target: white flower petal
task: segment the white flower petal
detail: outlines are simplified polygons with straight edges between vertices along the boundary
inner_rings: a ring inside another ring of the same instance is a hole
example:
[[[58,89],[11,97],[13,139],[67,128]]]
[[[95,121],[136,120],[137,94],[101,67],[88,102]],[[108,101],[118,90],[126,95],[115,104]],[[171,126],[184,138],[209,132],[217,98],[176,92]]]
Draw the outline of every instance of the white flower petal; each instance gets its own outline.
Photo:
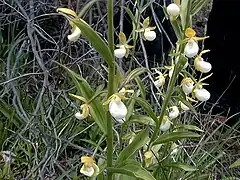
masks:
[[[71,34],[67,36],[69,40],[74,42],[77,41],[81,34],[81,30],[77,27],[75,26],[73,29],[72,34]]]
[[[180,101],[180,105],[181,109],[185,111],[189,110],[189,107],[184,104],[184,103]]]
[[[75,116],[78,120],[82,120],[85,119],[84,115],[79,112],[77,112],[76,114],[75,112]]]
[[[171,123],[171,122],[168,118],[167,116],[167,119],[163,119],[160,127],[160,130],[164,132],[170,129]]]
[[[194,87],[193,83],[185,83],[187,84],[183,84],[182,87],[183,90],[185,94],[190,94],[192,91]]]
[[[109,104],[109,109],[110,113],[116,120],[120,122],[120,123],[124,121],[125,117],[127,114],[127,109],[125,105],[122,101],[118,102],[114,100],[112,100]]]
[[[169,118],[172,119],[177,118],[179,114],[179,111],[177,106],[173,106],[170,108],[171,110],[169,113]]]
[[[191,58],[197,55],[198,54],[199,48],[198,43],[193,40],[189,40],[187,44],[185,46],[184,50],[184,54],[189,58]]]
[[[84,164],[80,170],[81,173],[89,177],[92,177],[94,173],[94,168],[92,167],[86,167]]]
[[[123,58],[125,56],[126,52],[126,48],[122,45],[119,49],[115,49],[114,52],[114,56],[118,58]]]
[[[144,34],[144,36],[148,41],[152,41],[156,38],[156,34],[155,31],[148,30],[146,27]]]
[[[195,88],[194,93],[196,97],[199,101],[205,101],[209,100],[211,95],[210,92],[209,93],[206,89],[202,88],[199,88],[201,89],[196,89]]]
[[[212,65],[208,62],[202,60],[198,60],[200,61],[197,61],[196,66],[195,68],[201,72],[203,73],[207,73],[211,71],[212,67]]]
[[[159,88],[165,84],[165,80],[164,76],[160,76],[159,79],[158,79],[155,81],[154,82],[155,86]]]
[[[172,3],[168,5],[167,8],[167,13],[171,16],[178,16],[180,13],[180,9],[178,5],[174,3]]]

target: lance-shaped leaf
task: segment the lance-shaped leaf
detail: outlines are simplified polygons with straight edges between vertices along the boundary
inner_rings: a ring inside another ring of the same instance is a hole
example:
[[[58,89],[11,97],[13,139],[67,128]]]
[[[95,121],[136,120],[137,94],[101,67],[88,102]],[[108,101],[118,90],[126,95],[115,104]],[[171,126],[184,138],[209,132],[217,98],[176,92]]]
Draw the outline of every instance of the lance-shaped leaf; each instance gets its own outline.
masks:
[[[156,180],[151,174],[151,173],[142,167],[141,168],[141,164],[137,162],[136,161],[131,159],[132,160],[127,160],[122,162],[122,163],[115,167],[111,167],[107,170],[113,173],[123,174],[131,177],[135,177],[140,180]]]
[[[160,135],[153,143],[153,145],[167,143],[172,141],[173,142],[183,139],[190,138],[196,138],[202,136],[196,133],[184,131],[185,132],[172,132]]]
[[[98,125],[104,134],[105,133],[107,132],[107,123],[106,118],[107,120],[106,113],[106,112],[101,102],[97,97],[94,99],[91,98],[94,96],[94,92],[93,90],[84,78],[74,72],[63,65],[59,64],[61,63],[56,62],[56,63],[64,68],[69,74],[73,81],[74,82],[79,94],[80,95],[86,99],[87,101],[91,100],[90,104],[89,102],[90,108],[90,112],[91,116]]]
[[[130,144],[125,148],[122,150],[118,157],[116,164],[117,165],[124,161],[134,154],[134,153],[142,147],[147,143],[149,139],[148,134],[148,129],[146,129],[137,134],[135,138],[134,139],[131,144]]]

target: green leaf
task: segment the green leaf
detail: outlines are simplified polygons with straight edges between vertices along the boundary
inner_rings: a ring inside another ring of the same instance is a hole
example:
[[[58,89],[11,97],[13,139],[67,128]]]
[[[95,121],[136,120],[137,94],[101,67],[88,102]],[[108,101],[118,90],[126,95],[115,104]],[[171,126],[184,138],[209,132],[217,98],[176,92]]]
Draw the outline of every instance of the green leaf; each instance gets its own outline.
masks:
[[[140,11],[140,15],[141,14],[154,2],[155,2],[155,0],[151,0],[143,6]]]
[[[131,19],[132,21],[134,26],[136,27],[137,25],[137,21],[136,23],[135,17],[131,11],[128,7],[121,6],[119,7],[124,8]]]
[[[149,129],[146,129],[137,134],[131,144],[130,144],[125,148],[121,151],[119,155],[116,163],[117,165],[127,159],[131,156],[139,149],[145,145],[148,141],[149,140],[148,133],[149,135],[148,130]]]
[[[154,126],[156,125],[155,121],[150,117],[143,115],[132,115],[129,120],[128,123],[133,123],[148,124]]]
[[[190,23],[190,16],[191,8],[192,0],[183,0],[181,3],[181,9],[180,16],[181,18],[182,30],[184,30],[189,27]]]
[[[184,35],[181,29],[180,24],[178,19],[176,20],[172,20],[170,21],[174,31],[178,40],[181,41],[183,39]]]
[[[124,174],[116,174],[117,177],[117,175],[119,176],[115,179],[122,180],[139,180],[134,177],[129,176]]]
[[[128,122],[129,120],[129,119],[133,113],[134,111],[135,99],[132,98],[128,101],[127,106],[127,110],[128,108],[127,114],[125,118],[126,119],[125,122]]]
[[[109,171],[113,173],[117,173],[126,175],[132,177],[136,177],[137,179],[146,180],[156,180],[147,170],[140,166],[142,165],[140,164],[134,160],[127,160],[123,162],[118,166],[116,167],[109,167],[108,170]]]
[[[141,98],[137,97],[133,97],[137,102],[144,110],[152,119],[156,122],[159,120],[156,115],[153,111],[151,105],[145,100]]]
[[[192,5],[191,14],[193,16],[199,12],[203,7],[204,6],[210,1],[208,0],[195,0]]]
[[[197,171],[198,169],[196,167],[190,166],[186,164],[180,163],[172,163],[165,165],[168,167],[179,168],[185,171]]]
[[[176,129],[181,129],[192,130],[201,132],[205,132],[203,130],[194,125],[191,125],[183,124],[181,125],[177,125],[173,128]]]
[[[142,98],[145,99],[146,99],[146,94],[144,86],[140,78],[138,77],[136,77],[135,80],[138,86],[141,93]]]
[[[190,132],[171,132],[169,133],[163,134],[158,137],[154,142],[153,145],[167,143],[173,141],[175,141],[187,138],[196,138],[202,136],[196,133]]]
[[[238,166],[240,166],[240,159],[238,159],[238,160],[234,162],[234,163],[229,166],[229,168],[234,168]]]
[[[92,45],[96,50],[104,59],[108,65],[112,65],[113,67],[113,59],[114,59],[113,55],[110,50],[106,43],[103,40],[88,24],[81,19],[70,19],[81,31],[84,36],[89,40]]]
[[[79,17],[81,18],[88,10],[89,9],[90,9],[92,5],[98,1],[99,0],[93,0],[89,1],[86,5],[85,4],[79,13],[78,16]]]
[[[78,91],[79,95],[80,95],[87,99],[88,102],[91,98],[92,99],[91,102],[89,103],[90,107],[90,112],[91,116],[98,125],[102,131],[102,132],[106,134],[107,132],[107,123],[106,118],[107,120],[106,112],[98,97],[95,97],[93,100],[92,97],[94,96],[94,92],[92,88],[89,85],[86,80],[79,75],[74,72],[63,65],[55,61],[53,61],[62,67],[67,71],[74,82]]]
[[[7,119],[11,120],[12,124],[13,122],[16,127],[20,127],[20,125],[22,121],[20,117],[14,112],[14,108],[13,110],[3,99],[0,99],[0,111]]]
[[[125,79],[125,80],[123,84],[126,84],[132,80],[133,80],[142,74],[142,73],[150,71],[146,68],[140,67],[142,68],[137,68],[133,70],[129,73]]]

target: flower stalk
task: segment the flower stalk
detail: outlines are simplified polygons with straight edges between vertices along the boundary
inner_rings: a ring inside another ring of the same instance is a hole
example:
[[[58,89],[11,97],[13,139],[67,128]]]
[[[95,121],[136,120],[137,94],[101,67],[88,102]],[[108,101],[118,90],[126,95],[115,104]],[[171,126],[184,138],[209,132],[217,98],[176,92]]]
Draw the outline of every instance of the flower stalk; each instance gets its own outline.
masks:
[[[113,137],[112,122],[112,118],[110,112],[107,112],[107,167],[111,167],[113,163],[112,164],[113,158]],[[109,48],[113,56],[114,52],[114,41],[113,22],[113,0],[108,0],[108,38]],[[114,95],[114,83],[115,71],[115,67],[114,63],[115,59],[113,58],[112,62],[109,64],[108,71],[109,69],[108,79],[109,83],[108,84],[108,97],[110,97],[113,93]],[[113,176],[112,172],[107,171],[107,178],[108,180],[112,180]]]

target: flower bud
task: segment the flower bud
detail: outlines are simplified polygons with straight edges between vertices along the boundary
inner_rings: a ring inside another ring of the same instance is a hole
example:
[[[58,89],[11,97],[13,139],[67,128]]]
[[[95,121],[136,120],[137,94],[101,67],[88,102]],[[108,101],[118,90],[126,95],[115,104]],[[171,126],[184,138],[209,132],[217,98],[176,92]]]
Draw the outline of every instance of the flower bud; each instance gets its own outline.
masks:
[[[118,58],[123,58],[126,54],[127,50],[126,52],[126,49],[124,45],[121,45],[119,49],[115,49],[114,52],[114,56]]]
[[[118,122],[122,123],[125,118],[125,117],[127,114],[127,109],[124,103],[120,100],[121,101],[116,101],[114,98],[109,104],[109,109],[110,113]]]
[[[160,130],[165,132],[165,131],[169,130],[171,125],[171,121],[169,120],[168,116],[164,116],[160,127]]]
[[[207,73],[210,72],[211,68],[212,70],[212,65],[208,62],[204,61],[203,58],[199,57],[197,57],[194,62],[194,65],[196,69],[197,70],[203,73]]]
[[[192,79],[190,78],[184,78],[182,81],[181,85],[183,90],[185,94],[190,94],[192,91],[194,87],[194,83]]]
[[[206,89],[202,88],[197,88],[194,90],[194,94],[196,98],[200,101],[205,101],[209,100],[211,95],[210,94]]]
[[[69,40],[69,41],[73,41],[73,42],[77,41],[81,34],[81,30],[76,26],[74,26],[72,30],[72,34],[71,34],[67,36]]]
[[[170,108],[171,110],[169,113],[169,117],[170,119],[174,119],[178,117],[179,113],[178,107],[177,106],[173,106]]]
[[[189,58],[191,58],[198,54],[199,48],[199,47],[197,42],[191,39],[190,39],[185,46],[184,50],[184,54]]]
[[[178,16],[180,13],[180,8],[177,4],[173,3],[172,3],[168,5],[167,8],[167,13],[171,16]]]
[[[181,109],[185,111],[189,110],[189,107],[184,104],[184,103],[180,101],[180,105]]]
[[[151,29],[146,28],[144,32],[144,36],[148,41],[152,41],[156,38],[156,34],[155,31],[149,30]]]

